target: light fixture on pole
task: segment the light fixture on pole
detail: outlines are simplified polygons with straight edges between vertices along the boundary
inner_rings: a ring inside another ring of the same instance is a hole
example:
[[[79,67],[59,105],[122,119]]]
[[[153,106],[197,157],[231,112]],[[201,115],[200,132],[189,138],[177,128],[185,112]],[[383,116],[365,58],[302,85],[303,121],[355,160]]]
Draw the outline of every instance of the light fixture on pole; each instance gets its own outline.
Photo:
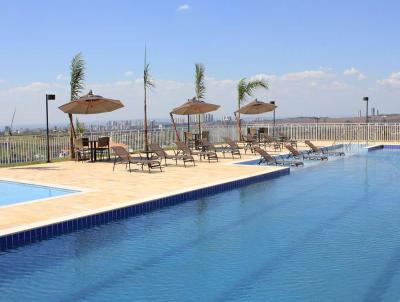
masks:
[[[46,94],[46,130],[47,148],[47,163],[50,163],[50,151],[49,134],[49,126],[48,109],[48,101],[51,100],[55,100],[55,95],[53,94]]]
[[[271,104],[275,106],[273,112],[273,135],[271,136],[275,137],[275,129],[276,119],[275,110],[276,108],[275,101],[270,101],[270,105]]]
[[[367,125],[369,121],[368,112],[369,108],[368,110],[369,97],[363,97],[363,101],[367,102],[366,103],[366,123]]]

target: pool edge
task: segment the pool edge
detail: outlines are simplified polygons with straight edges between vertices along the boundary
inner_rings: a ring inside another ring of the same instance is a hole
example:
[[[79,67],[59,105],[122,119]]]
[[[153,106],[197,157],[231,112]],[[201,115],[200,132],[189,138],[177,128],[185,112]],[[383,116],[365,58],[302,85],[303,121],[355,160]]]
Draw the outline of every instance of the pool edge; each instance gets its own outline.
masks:
[[[193,189],[187,191],[147,200],[143,202],[115,208],[108,210],[95,213],[40,226],[6,234],[0,236],[0,251],[4,251],[16,248],[24,245],[80,230],[108,223],[109,222],[139,215],[165,207],[171,206],[185,202],[231,190],[244,186],[290,174],[290,168],[286,167],[274,171],[270,171],[247,177],[227,181],[204,187]]]

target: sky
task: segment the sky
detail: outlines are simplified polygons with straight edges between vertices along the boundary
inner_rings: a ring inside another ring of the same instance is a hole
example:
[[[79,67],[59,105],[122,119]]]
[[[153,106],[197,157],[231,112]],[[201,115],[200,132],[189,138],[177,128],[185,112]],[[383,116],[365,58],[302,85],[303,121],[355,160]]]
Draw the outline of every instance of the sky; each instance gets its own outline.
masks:
[[[277,101],[277,116],[354,116],[364,109],[363,96],[370,96],[370,107],[378,108],[382,113],[400,113],[400,42],[399,37],[400,1],[339,1],[284,1],[184,0],[134,1],[122,0],[104,1],[74,0],[42,1],[0,0],[0,125],[8,125],[16,108],[15,124],[42,124],[45,120],[45,93],[56,93],[56,101],[50,102],[50,123],[67,122],[67,118],[57,107],[69,100],[69,64],[74,55],[81,52],[86,62],[85,93],[92,89],[94,93],[120,100],[125,104],[124,108],[111,113],[79,117],[83,122],[125,119],[138,119],[143,117],[143,86],[142,82],[144,47],[146,43],[148,61],[156,87],[148,95],[149,118],[168,118],[168,111],[194,96],[194,63],[204,63],[206,70],[207,88],[206,101],[222,105],[214,116],[232,115],[237,105],[236,84],[240,78],[265,79],[269,84],[269,90],[259,90],[247,100]]]

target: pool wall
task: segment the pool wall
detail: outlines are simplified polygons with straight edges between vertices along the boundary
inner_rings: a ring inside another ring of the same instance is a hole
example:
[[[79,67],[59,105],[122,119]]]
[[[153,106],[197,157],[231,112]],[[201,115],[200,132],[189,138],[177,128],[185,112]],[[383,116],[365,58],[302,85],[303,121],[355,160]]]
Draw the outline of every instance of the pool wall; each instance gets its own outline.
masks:
[[[134,216],[153,211],[161,208],[170,206],[197,199],[203,197],[216,194],[234,189],[251,184],[271,179],[290,174],[290,168],[283,168],[279,170],[241,179],[214,185],[156,199],[150,200],[145,202],[111,210],[97,213],[92,215],[84,216],[39,227],[5,235],[0,237],[0,252],[38,241],[83,229],[105,224],[109,222]]]

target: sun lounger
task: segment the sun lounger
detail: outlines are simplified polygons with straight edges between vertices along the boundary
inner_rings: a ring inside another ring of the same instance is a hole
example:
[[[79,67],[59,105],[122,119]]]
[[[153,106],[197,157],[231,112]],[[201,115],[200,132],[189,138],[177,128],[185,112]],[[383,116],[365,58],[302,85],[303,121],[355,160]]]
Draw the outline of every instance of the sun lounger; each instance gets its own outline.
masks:
[[[145,159],[141,157],[137,158],[132,156],[131,155],[124,147],[120,146],[112,146],[111,148],[113,151],[115,155],[113,166],[113,172],[117,163],[125,164],[128,169],[129,167],[129,172],[131,172],[131,164],[135,164],[140,165],[142,170],[145,165],[148,167],[149,174],[151,171],[151,169],[160,169],[160,171],[162,171],[161,166],[161,164],[159,160],[151,159]]]
[[[289,144],[285,144],[285,148],[290,152],[289,155],[289,156],[294,158],[296,159],[300,159],[319,160],[328,160],[328,158],[326,155],[322,154],[313,154],[301,152],[299,151],[291,145]]]
[[[340,151],[330,151],[323,148],[320,148],[314,145],[311,141],[307,140],[305,140],[305,144],[310,147],[310,153],[317,154],[323,154],[333,156],[344,156],[345,154],[344,152]]]
[[[230,152],[232,154],[232,158],[234,158],[235,155],[237,155],[241,158],[240,148],[241,149],[245,149],[237,144],[237,142],[233,141],[231,138],[227,137],[223,137],[224,140],[227,145],[226,147],[229,153]]]
[[[301,161],[297,160],[286,160],[283,158],[278,159],[274,157],[273,157],[267,152],[259,147],[255,146],[257,147],[254,147],[254,151],[260,155],[261,157],[258,164],[276,165],[291,166],[301,166],[305,164]]]
[[[181,151],[183,155],[189,155],[193,156],[194,155],[198,155],[200,159],[207,157],[208,161],[214,160],[218,161],[218,156],[216,152],[212,151],[205,151],[193,150],[189,148],[186,144],[180,141],[176,141],[175,143],[180,151]]]
[[[193,156],[185,154],[177,154],[171,155],[173,154],[168,154],[164,149],[159,146],[159,144],[149,144],[149,150],[153,152],[157,157],[157,159],[164,159],[165,163],[165,166],[167,166],[167,159],[170,159],[175,161],[176,165],[178,164],[178,160],[182,160],[184,164],[185,168],[187,162],[192,162],[195,167],[195,162]]]

